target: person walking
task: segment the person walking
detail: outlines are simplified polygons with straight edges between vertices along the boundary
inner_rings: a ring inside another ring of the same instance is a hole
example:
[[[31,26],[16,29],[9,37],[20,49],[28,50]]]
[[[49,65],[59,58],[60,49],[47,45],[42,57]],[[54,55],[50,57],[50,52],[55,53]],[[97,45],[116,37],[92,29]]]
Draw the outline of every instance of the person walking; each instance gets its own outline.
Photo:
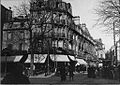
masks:
[[[60,69],[61,81],[65,81],[66,79],[66,72],[64,63],[62,63]]]
[[[44,72],[45,72],[45,76],[49,75],[47,73],[47,69],[48,71],[47,65],[45,65]]]
[[[72,80],[74,80],[73,68],[73,66],[69,65],[69,78],[70,82]]]

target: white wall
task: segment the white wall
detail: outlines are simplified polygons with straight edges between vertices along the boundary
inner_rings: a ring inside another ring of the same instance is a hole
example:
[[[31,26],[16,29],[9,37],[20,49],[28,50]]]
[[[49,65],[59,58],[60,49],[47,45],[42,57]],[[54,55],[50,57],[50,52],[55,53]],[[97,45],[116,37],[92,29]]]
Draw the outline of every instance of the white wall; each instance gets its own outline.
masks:
[[[97,51],[98,58],[105,58],[105,51],[104,50],[101,50]]]

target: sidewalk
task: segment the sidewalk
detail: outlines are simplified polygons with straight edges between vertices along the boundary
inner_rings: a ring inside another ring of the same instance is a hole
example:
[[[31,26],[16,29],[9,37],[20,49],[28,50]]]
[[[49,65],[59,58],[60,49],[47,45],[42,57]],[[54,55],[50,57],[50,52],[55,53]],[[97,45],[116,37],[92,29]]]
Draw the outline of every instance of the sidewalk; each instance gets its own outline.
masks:
[[[44,75],[46,74],[42,74],[35,76],[31,76],[28,78],[48,78],[56,74],[54,73],[52,73],[46,76]]]

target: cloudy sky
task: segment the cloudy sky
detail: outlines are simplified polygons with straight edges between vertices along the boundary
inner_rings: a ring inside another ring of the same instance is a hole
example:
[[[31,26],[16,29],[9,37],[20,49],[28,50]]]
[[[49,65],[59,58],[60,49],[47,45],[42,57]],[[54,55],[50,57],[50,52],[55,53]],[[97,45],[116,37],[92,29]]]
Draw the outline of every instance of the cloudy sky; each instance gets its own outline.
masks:
[[[105,45],[106,50],[110,49],[110,48],[113,44],[113,39],[112,34],[110,35],[111,34],[106,34],[103,32],[103,28],[93,27],[96,22],[96,18],[98,17],[95,13],[94,9],[97,8],[98,4],[98,1],[100,0],[64,0],[62,1],[70,2],[72,6],[72,11],[74,16],[80,16],[80,23],[86,23],[88,29],[91,35],[94,39],[99,39],[100,37]],[[13,5],[17,6],[18,5],[23,1],[28,1],[26,0],[1,0],[1,2],[4,6],[8,8],[9,7],[13,7]]]

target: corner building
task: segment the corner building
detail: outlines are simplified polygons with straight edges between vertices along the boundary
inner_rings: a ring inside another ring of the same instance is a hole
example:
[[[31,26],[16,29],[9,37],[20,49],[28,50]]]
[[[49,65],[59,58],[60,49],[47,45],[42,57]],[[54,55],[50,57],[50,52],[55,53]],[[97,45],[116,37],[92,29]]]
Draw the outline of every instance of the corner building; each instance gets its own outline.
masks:
[[[90,61],[88,60],[92,60],[96,59],[96,55],[94,45],[94,41],[86,27],[86,24],[78,24],[76,25],[74,20],[74,16],[72,14],[72,8],[70,3],[63,2],[62,0],[31,0],[30,12],[31,16],[33,16],[37,22],[35,22],[36,26],[34,33],[39,37],[36,41],[35,47],[37,47],[39,48],[35,51],[38,52],[47,53],[46,49],[48,49],[50,50],[50,54],[55,54],[55,55],[59,54],[66,55],[74,56],[76,58],[80,58]],[[41,15],[45,15],[47,16],[43,16],[48,19],[46,20],[42,20]],[[42,29],[40,28],[39,27],[40,24],[38,24],[42,22],[41,21],[43,22],[42,27]],[[40,45],[44,46],[43,48],[39,47],[39,44]],[[48,42],[49,44],[49,48],[45,46],[48,46]],[[41,36],[45,38],[39,38],[42,37]],[[42,44],[40,43],[41,41],[42,43]],[[44,35],[39,35],[42,34]],[[44,34],[43,32],[44,30]],[[44,41],[44,45],[43,44]]]
[[[72,8],[70,3],[63,2],[62,0],[31,0],[30,5],[30,16],[27,16],[32,18],[30,26],[31,24],[32,28],[32,36],[33,52],[34,54],[38,54],[39,55],[34,55],[34,63],[44,63],[48,53],[53,61],[64,62],[69,62],[70,59],[75,60],[75,58],[87,60],[86,61],[89,63],[97,60],[95,45],[95,41],[94,40],[91,36],[86,26],[86,24],[75,24],[74,18],[75,18],[72,14]],[[17,50],[27,50],[29,54],[30,50],[29,51],[30,46],[30,32],[29,34],[28,30],[21,30],[11,31],[13,30],[6,32],[8,31],[4,31],[3,35],[4,37],[3,50],[8,44],[12,44],[14,49]],[[28,29],[28,25],[26,22],[26,18],[24,17],[17,17],[20,19],[15,21],[13,25],[9,28],[9,26],[4,27],[5,29],[13,29],[26,28]],[[26,62],[29,61],[30,63],[30,57]],[[23,22],[24,24],[25,25],[21,26]],[[41,54],[45,56],[41,57]],[[43,58],[45,59],[40,59]]]

